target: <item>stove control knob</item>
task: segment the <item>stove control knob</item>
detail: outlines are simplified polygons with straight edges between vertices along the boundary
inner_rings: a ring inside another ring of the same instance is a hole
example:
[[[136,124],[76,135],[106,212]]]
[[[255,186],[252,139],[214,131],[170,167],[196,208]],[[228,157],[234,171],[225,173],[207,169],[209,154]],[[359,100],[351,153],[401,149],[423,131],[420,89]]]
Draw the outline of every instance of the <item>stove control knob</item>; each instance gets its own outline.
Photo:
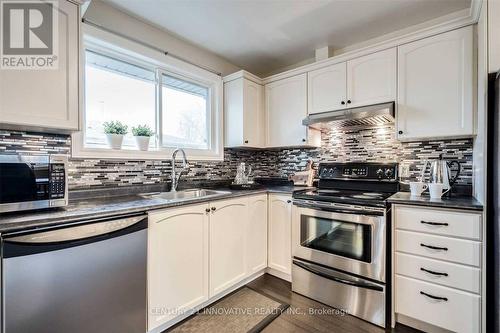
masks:
[[[384,175],[384,173],[382,169],[378,169],[376,172],[377,177],[380,179],[382,179]]]
[[[386,169],[385,171],[385,175],[387,178],[391,178],[393,175],[393,170],[391,169]]]

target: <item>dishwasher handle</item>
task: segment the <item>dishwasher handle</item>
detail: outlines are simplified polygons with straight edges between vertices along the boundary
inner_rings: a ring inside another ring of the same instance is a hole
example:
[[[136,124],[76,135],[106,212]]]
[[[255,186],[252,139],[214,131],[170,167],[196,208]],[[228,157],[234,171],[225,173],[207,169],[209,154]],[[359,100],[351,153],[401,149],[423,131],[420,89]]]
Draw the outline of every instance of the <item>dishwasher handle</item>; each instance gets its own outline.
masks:
[[[93,221],[86,224],[66,226],[49,230],[24,232],[20,234],[9,235],[3,236],[3,257],[7,258],[52,251],[78,246],[121,236],[147,228],[147,215],[142,215],[119,218]]]

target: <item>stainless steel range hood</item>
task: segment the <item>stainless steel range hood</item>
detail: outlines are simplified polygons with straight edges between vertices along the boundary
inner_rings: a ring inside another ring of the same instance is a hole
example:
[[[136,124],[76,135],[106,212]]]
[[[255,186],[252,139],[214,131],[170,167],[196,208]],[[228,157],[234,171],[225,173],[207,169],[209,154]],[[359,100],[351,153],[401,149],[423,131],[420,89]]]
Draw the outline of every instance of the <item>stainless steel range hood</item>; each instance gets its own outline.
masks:
[[[312,114],[305,118],[302,122],[303,125],[311,127],[343,127],[360,126],[379,125],[393,123],[395,114],[394,107],[394,102],[389,102],[367,106],[324,112],[322,113]]]

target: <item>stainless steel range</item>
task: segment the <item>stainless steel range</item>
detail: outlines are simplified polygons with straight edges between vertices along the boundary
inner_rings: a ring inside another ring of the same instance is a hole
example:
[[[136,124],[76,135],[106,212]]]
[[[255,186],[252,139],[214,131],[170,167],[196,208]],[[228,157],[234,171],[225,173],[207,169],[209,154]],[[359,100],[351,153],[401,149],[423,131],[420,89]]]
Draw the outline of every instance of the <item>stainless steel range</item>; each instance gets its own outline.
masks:
[[[294,193],[294,221],[292,227],[293,262],[292,271],[292,290],[344,311],[383,327],[390,322],[387,318],[387,309],[389,297],[387,285],[389,267],[387,257],[390,242],[389,207],[386,203],[386,199],[398,190],[397,164],[359,163],[320,163],[318,188]]]

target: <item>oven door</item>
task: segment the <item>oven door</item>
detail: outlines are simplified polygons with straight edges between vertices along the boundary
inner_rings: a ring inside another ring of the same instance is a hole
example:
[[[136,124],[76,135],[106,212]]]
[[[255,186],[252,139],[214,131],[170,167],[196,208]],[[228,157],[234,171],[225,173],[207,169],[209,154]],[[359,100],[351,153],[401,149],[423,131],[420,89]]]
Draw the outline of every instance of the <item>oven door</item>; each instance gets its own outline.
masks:
[[[294,217],[292,227],[292,238],[293,256],[302,259],[346,272],[373,279],[378,281],[385,282],[386,232],[385,216],[362,215],[362,213],[334,212],[304,207],[294,206]]]

